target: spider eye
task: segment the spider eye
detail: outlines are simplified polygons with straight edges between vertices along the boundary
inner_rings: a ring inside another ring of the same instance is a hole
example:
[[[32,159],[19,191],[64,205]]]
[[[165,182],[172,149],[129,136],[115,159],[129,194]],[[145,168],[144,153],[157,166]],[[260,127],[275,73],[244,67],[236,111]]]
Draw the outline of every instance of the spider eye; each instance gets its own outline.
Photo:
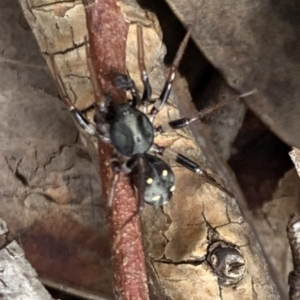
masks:
[[[175,190],[175,185],[174,185],[170,188],[170,192],[172,192],[172,194]]]
[[[163,170],[162,172],[162,176],[165,177],[169,176],[168,175],[168,171],[167,170]]]
[[[153,183],[153,179],[152,178],[148,178],[146,181],[147,184],[149,185]]]
[[[155,202],[160,200],[161,196],[159,195],[157,195],[153,197],[152,200],[155,201]]]

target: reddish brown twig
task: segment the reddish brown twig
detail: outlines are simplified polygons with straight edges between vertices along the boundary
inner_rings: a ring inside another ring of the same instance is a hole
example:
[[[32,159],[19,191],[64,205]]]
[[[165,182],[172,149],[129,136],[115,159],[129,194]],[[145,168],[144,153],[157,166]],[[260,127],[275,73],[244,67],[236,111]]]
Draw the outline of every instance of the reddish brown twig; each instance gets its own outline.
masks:
[[[121,299],[149,299],[145,267],[145,260],[143,252],[140,226],[140,222],[138,216],[134,218],[124,226],[124,223],[129,220],[137,209],[137,203],[134,191],[127,176],[121,174],[116,184],[111,210],[109,216],[109,223],[112,239],[111,244],[114,245],[112,252],[112,258],[114,269],[114,283],[116,298]],[[126,101],[126,97],[125,92],[115,88],[112,84],[112,79],[115,74],[120,73],[125,73],[125,50],[128,27],[124,20],[119,8],[116,4],[115,0],[83,0],[87,16],[87,24],[89,35],[91,61],[95,71],[97,82],[102,94],[108,94],[114,103],[120,103]],[[110,161],[112,150],[110,146],[99,142],[100,169],[103,191],[103,198],[107,199],[112,185],[113,173],[110,167]]]
[[[294,214],[291,218],[287,226],[287,233],[291,249],[293,261],[294,270],[290,272],[288,281],[290,286],[289,296],[291,300],[293,300],[300,299],[300,215],[298,214]]]

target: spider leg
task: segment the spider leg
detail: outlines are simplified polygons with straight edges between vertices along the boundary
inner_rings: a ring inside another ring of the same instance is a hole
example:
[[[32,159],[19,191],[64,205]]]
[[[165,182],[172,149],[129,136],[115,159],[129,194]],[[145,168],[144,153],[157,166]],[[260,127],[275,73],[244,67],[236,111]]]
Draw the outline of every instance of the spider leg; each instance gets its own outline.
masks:
[[[110,160],[110,165],[114,173],[114,176],[111,188],[108,196],[107,207],[111,207],[113,202],[115,191],[116,185],[119,178],[119,175],[121,171],[125,172],[124,171],[123,165],[122,165],[118,156],[116,153],[114,153]]]
[[[51,65],[54,73],[54,78],[61,98],[64,103],[68,108],[71,114],[75,120],[76,122],[82,129],[84,131],[90,135],[94,136],[101,140],[102,140],[107,143],[110,143],[110,140],[99,131],[96,126],[89,121],[85,117],[72,103],[68,96],[66,92],[65,87],[61,78],[58,74],[56,65],[53,56],[50,56]]]
[[[145,182],[145,162],[143,157],[142,156],[138,156],[137,161],[138,159],[138,164],[139,182],[139,188],[137,189],[138,193],[138,208],[137,213],[143,209],[144,207],[144,200]]]
[[[138,195],[138,199],[139,207],[138,211],[142,209],[144,205],[143,196],[144,196],[145,184],[145,163],[144,159],[146,159],[141,155],[137,155],[131,158],[124,162],[121,162],[121,158],[115,151],[110,161],[110,164],[112,169],[115,174],[119,174],[121,172],[126,174],[130,174],[133,170],[135,168],[137,168],[138,172],[138,184],[139,188],[137,189]],[[115,176],[113,180],[113,185],[111,190],[109,200],[110,198],[109,205],[107,206],[111,206],[113,197],[113,191],[115,186],[118,179],[119,178]]]
[[[150,101],[152,93],[152,89],[147,72],[144,60],[144,54],[143,35],[142,26],[138,25],[137,26],[137,31],[138,51],[138,63],[142,81],[144,86],[144,89],[141,101],[143,106],[144,106],[144,113],[147,113],[149,101]]]
[[[108,196],[107,207],[111,207],[112,205],[115,193],[115,190],[117,182],[119,178],[119,173],[114,173],[114,176],[113,181],[111,186],[110,191]]]
[[[191,33],[192,29],[192,25],[187,32],[182,42],[181,43],[174,60],[170,69],[162,91],[161,94],[158,99],[154,104],[150,112],[150,117],[151,121],[153,121],[156,115],[164,106],[168,100],[172,87],[176,74],[176,69],[177,71],[178,67],[188,43]]]
[[[90,45],[87,39],[87,37],[85,37],[86,52],[86,56],[88,68],[90,73],[90,79],[92,84],[95,100],[96,103],[101,103],[102,101],[102,94],[101,94],[97,79],[96,75],[92,62],[91,56]]]
[[[115,86],[119,88],[130,92],[132,96],[133,102],[134,107],[140,106],[141,103],[144,107],[144,113],[147,113],[147,109],[152,93],[152,89],[149,80],[144,61],[144,57],[143,36],[142,27],[139,25],[137,25],[137,29],[138,51],[138,63],[140,71],[141,77],[144,87],[142,98],[141,98],[138,90],[136,86],[134,81],[130,78],[129,74],[125,75],[126,74],[118,74],[113,80]]]
[[[216,110],[223,107],[227,105],[235,102],[240,99],[247,97],[257,92],[257,91],[258,90],[254,89],[250,91],[242,94],[237,98],[239,99],[234,99],[230,101],[226,101],[215,104],[212,105],[198,112],[190,117],[185,117],[173,120],[167,123],[156,128],[155,129],[156,135],[159,134],[173,130],[184,128],[193,122],[206,116],[210,114]]]
[[[179,164],[193,172],[199,175],[204,176],[207,180],[207,181],[216,186],[223,191],[232,198],[233,194],[220,184],[211,176],[204,170],[202,169],[200,165],[191,160],[185,156],[169,148],[162,147],[155,144],[153,144],[150,150],[151,151],[161,156],[172,159]]]
[[[162,147],[157,145],[158,144],[153,144],[150,149],[150,151],[155,153],[161,156],[166,157],[172,159],[179,164],[183,166],[191,171],[200,175],[202,175],[203,171],[199,165],[183,155],[169,148]]]
[[[137,188],[138,207],[136,211],[134,211],[132,215],[126,220],[120,229],[120,234],[125,226],[130,222],[132,221],[134,217],[138,216],[139,212],[144,208],[144,198],[143,198],[145,186],[144,174],[145,168],[144,158],[140,155],[136,157],[134,158],[136,159],[129,159],[128,161],[121,165],[119,160],[116,155],[114,155],[111,161],[111,166],[116,175],[114,177],[113,183],[111,189],[109,197],[108,206],[111,207],[114,195],[115,186],[119,176],[119,174],[121,171],[127,174],[131,172],[134,167],[138,167],[139,179],[139,188]]]

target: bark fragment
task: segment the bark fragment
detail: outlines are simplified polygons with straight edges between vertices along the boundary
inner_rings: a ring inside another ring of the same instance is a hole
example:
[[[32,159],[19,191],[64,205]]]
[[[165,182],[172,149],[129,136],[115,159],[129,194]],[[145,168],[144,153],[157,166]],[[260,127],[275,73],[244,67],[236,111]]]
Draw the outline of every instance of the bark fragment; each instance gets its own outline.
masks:
[[[51,300],[52,298],[37,278],[37,274],[25,258],[23,250],[15,240],[10,240],[8,237],[8,229],[4,220],[0,218],[0,239],[1,243],[0,250],[0,267],[1,271],[0,278],[0,294],[2,299],[10,300],[19,299],[30,300],[28,299],[37,300],[43,299],[47,300]]]
[[[292,253],[293,263],[294,269],[290,273],[288,283],[289,281],[290,290],[289,292],[290,300],[295,300],[300,298],[300,241],[299,237],[300,233],[300,215],[298,214],[293,214],[287,226],[287,233]]]

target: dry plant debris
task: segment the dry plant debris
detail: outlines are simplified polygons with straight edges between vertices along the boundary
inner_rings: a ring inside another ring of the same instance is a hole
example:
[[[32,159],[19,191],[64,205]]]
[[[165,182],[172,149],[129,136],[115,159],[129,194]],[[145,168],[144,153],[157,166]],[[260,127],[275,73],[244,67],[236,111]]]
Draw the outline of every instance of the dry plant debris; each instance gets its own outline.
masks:
[[[290,298],[290,300],[294,300],[299,299],[300,295],[300,237],[299,239],[300,231],[300,218],[299,214],[293,214],[289,221],[288,225],[287,226],[287,233],[291,249],[294,269],[289,273],[289,280],[288,280],[290,288],[289,294]]]
[[[150,268],[155,275],[151,280],[157,280],[161,283],[165,293],[172,299],[188,298],[193,299],[229,299],[238,297],[242,299],[253,299],[257,297],[264,299],[279,299],[268,276],[262,255],[249,226],[242,217],[235,200],[229,197],[217,188],[178,166],[174,165],[177,178],[177,194],[169,204],[161,210],[156,211],[151,207],[146,207],[143,216],[143,234],[149,253],[148,257]],[[26,232],[25,236],[30,241],[42,241],[46,236],[50,241],[51,250],[60,238],[64,241],[59,249],[65,249],[65,256],[57,263],[67,270],[69,266],[63,265],[63,260],[70,262],[76,261],[75,253],[85,253],[88,236],[93,254],[82,255],[86,261],[86,272],[94,265],[93,274],[85,277],[94,278],[99,277],[100,270],[109,273],[109,265],[97,264],[88,260],[93,255],[103,253],[106,261],[108,257],[108,249],[101,248],[107,237],[107,232],[99,233],[99,229],[104,223],[99,214],[104,215],[104,211],[99,212],[100,202],[94,203],[85,192],[76,198],[79,187],[90,186],[96,182],[88,171],[91,165],[83,167],[77,178],[84,178],[88,173],[89,179],[86,183],[76,182],[73,186],[67,183],[64,174],[50,164],[59,160],[65,164],[63,169],[72,170],[76,164],[68,158],[70,152],[77,156],[78,151],[60,147],[58,143],[51,147],[53,152],[50,156],[38,149],[38,142],[31,154],[27,145],[23,151],[14,150],[18,155],[2,163],[9,169],[14,171],[18,165],[17,172],[12,172],[11,181],[16,181],[16,174],[22,174],[29,184],[24,188],[24,181],[17,181],[17,188],[26,195],[27,202],[21,197],[16,197],[14,209],[21,213],[24,209],[24,203],[27,203],[26,212],[30,218],[20,220],[7,213],[7,216],[17,233]],[[87,34],[86,28],[82,25],[85,21],[84,9],[80,2],[20,1],[26,17],[44,54],[56,53],[56,61],[70,97],[81,109],[90,106],[93,101],[93,95],[85,59],[84,38]],[[126,53],[127,67],[134,80],[139,81],[137,73],[135,24],[137,20],[143,25],[146,50],[146,63],[155,93],[159,92],[164,78],[164,68],[162,63],[165,51],[162,42],[162,34],[155,16],[139,8],[135,2],[126,1],[118,3],[128,22],[130,19]],[[207,262],[206,257],[208,245],[221,240],[238,248],[245,261],[245,274],[236,286],[223,287]],[[205,160],[187,130],[167,134],[159,142],[165,146],[170,146],[174,149],[183,152],[206,168]],[[179,115],[175,102],[171,102],[162,113],[159,122],[173,119]],[[39,158],[43,152],[51,176],[40,168],[44,164],[36,164],[34,169],[30,160],[26,161],[26,150],[30,152],[31,156]],[[78,280],[72,279],[73,284],[101,292],[101,287],[92,282],[87,283],[83,277]],[[42,255],[30,249],[33,264],[38,267]],[[38,192],[32,189],[34,181],[39,176],[44,179],[45,186],[40,185]],[[68,145],[76,142],[76,132],[71,135],[65,134],[70,140]],[[77,272],[71,271],[65,273],[65,280],[70,280],[71,273],[78,273],[83,270],[78,267]],[[54,264],[52,259],[43,269],[44,275],[49,275],[47,265]],[[39,116],[37,124],[41,127],[45,120]],[[15,59],[14,54],[7,52],[7,59]],[[92,192],[92,198],[100,193],[96,186],[96,192]],[[252,89],[252,84],[250,88],[236,89],[244,92]],[[15,195],[15,190],[11,189],[6,195]],[[68,117],[56,117],[62,122]],[[3,216],[8,210],[8,204],[3,210]],[[58,271],[53,274],[59,280]],[[52,119],[48,127],[54,126]],[[11,153],[13,149],[6,149],[7,153]],[[32,176],[37,169],[38,176]],[[80,210],[85,207],[84,215]],[[24,96],[23,91],[17,97]],[[190,99],[185,97],[179,101]],[[89,150],[95,152],[90,145]],[[46,190],[48,198],[44,197]],[[215,51],[220,48],[217,44]],[[38,98],[44,97],[41,93]],[[64,158],[59,158],[62,153]],[[41,248],[41,253],[46,250]]]
[[[45,288],[38,279],[35,271],[26,259],[23,250],[15,239],[14,241],[9,234],[9,230],[4,220],[0,218],[0,264],[1,272],[0,279],[1,283],[0,288],[0,292],[1,298],[9,300],[19,299],[30,300],[28,299],[37,300],[42,299],[47,300],[51,300],[52,298]]]
[[[258,1],[246,3],[227,0],[220,5],[219,1],[173,0],[166,1],[184,25],[189,24],[196,18],[197,22],[193,33],[194,41],[205,56],[224,77],[229,86],[242,93],[256,88],[259,92],[252,97],[245,99],[249,108],[275,133],[288,144],[300,148],[300,138],[298,134],[300,104],[298,100],[300,92],[299,81],[300,74],[298,50],[300,45],[299,28],[296,16],[300,9],[300,5],[296,2],[276,1]]]

